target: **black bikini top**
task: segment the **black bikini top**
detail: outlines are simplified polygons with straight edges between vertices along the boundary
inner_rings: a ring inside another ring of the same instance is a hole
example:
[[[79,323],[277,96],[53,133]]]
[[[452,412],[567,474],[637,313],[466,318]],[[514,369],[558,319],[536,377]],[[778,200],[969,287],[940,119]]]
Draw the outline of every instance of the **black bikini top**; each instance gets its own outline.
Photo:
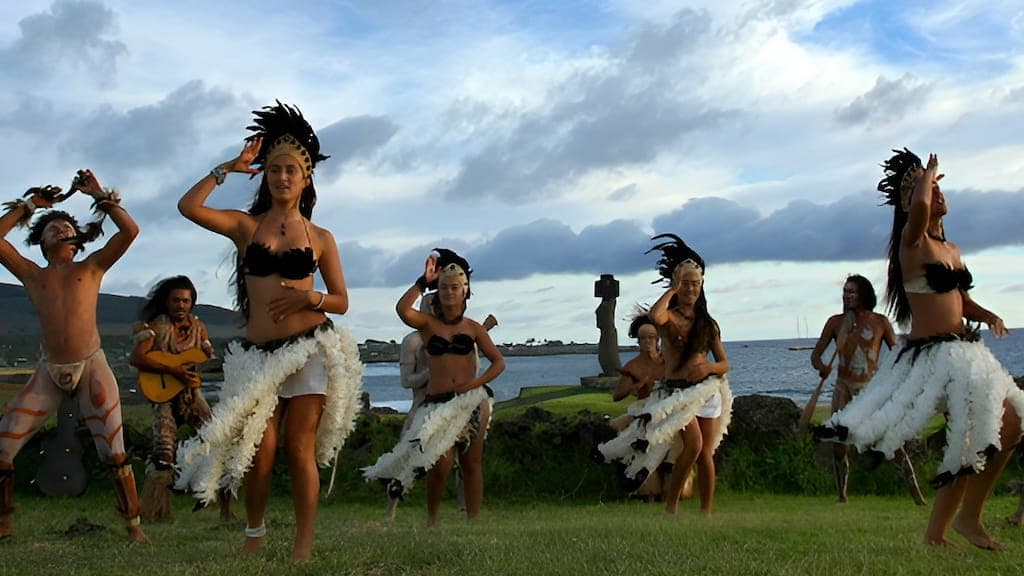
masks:
[[[928,287],[936,293],[946,293],[958,289],[962,291],[967,291],[973,288],[973,278],[971,273],[966,267],[958,269],[954,269],[943,263],[935,262],[925,264],[923,277]]]
[[[299,280],[310,276],[316,271],[318,263],[314,256],[309,235],[308,226],[303,218],[307,239],[310,245],[304,248],[292,248],[286,251],[272,252],[267,244],[251,241],[246,248],[242,261],[242,270],[245,275],[264,277],[276,274],[286,279]]]
[[[456,333],[450,341],[443,337],[436,335],[431,336],[426,345],[428,355],[437,356],[446,354],[467,355],[475,351],[475,341],[470,335],[463,333]]]

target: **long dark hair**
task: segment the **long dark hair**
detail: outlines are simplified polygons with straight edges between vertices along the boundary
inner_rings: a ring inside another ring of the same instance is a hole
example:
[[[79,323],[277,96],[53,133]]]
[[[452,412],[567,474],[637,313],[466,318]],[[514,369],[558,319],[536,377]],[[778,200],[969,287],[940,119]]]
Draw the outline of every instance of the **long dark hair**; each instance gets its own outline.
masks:
[[[864,276],[857,274],[850,274],[844,282],[853,284],[856,288],[859,303],[865,310],[872,311],[877,304],[877,295],[871,282]]]
[[[699,296],[695,304],[695,315],[680,358],[680,364],[676,367],[680,368],[694,355],[708,352],[713,341],[720,336],[718,323],[708,313],[704,285],[702,280]],[[670,283],[677,265],[687,260],[692,261],[699,269],[703,278],[706,266],[702,257],[675,234],[665,233],[652,237],[652,241],[666,239],[644,252],[661,251],[661,256],[657,263],[660,278],[651,283]],[[674,308],[677,304],[677,296],[670,297],[669,308]]]
[[[700,294],[695,304],[695,310],[694,317],[690,331],[685,341],[677,369],[682,368],[690,358],[698,354],[706,354],[710,349],[712,343],[715,339],[720,338],[720,332],[719,325],[708,312],[706,296],[702,283]],[[669,302],[670,309],[676,305],[677,299],[674,295]]]
[[[197,302],[197,291],[192,281],[186,275],[178,275],[163,280],[154,286],[147,296],[147,300],[140,310],[138,317],[141,322],[150,322],[159,316],[168,314],[167,300],[171,292],[175,290],[189,290],[191,295],[193,308]]]
[[[236,288],[235,301],[244,321],[248,321],[250,309],[243,267],[243,251],[236,251],[236,265],[232,280]],[[272,204],[272,198],[265,175],[263,173],[257,193],[247,211],[251,216],[259,216],[268,212]],[[308,220],[312,220],[312,212],[317,200],[317,195],[314,183],[310,174],[309,182],[302,191],[299,202],[299,213]]]
[[[312,220],[312,212],[317,200],[315,187],[313,183],[313,172],[318,163],[330,157],[321,153],[319,140],[314,131],[297,106],[284,104],[275,99],[275,105],[263,107],[253,111],[254,117],[253,124],[246,129],[254,133],[245,138],[248,143],[257,138],[262,138],[262,142],[253,164],[263,170],[271,159],[267,157],[281,138],[287,138],[298,148],[302,155],[300,159],[305,175],[309,180],[300,197],[299,206],[300,214],[308,220]],[[239,250],[236,254],[236,266],[233,280],[236,288],[236,304],[242,315],[243,322],[248,321],[250,309],[243,268],[243,253]],[[255,198],[248,210],[249,215],[258,216],[265,213],[271,208],[272,198],[264,172]]]
[[[911,312],[907,295],[903,282],[903,274],[900,253],[902,242],[902,233],[907,223],[909,215],[903,207],[902,196],[904,179],[910,170],[916,170],[923,167],[920,158],[905,147],[903,150],[892,150],[895,154],[882,164],[884,175],[877,185],[877,190],[883,194],[883,203],[894,206],[892,227],[888,247],[888,274],[886,292],[887,309],[901,326],[907,326],[911,319]]]

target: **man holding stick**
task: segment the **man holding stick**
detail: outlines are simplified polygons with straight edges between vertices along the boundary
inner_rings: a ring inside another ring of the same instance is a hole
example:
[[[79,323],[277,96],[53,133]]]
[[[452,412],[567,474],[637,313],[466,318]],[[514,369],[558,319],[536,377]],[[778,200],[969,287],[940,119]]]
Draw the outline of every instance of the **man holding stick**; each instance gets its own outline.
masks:
[[[878,300],[870,280],[860,275],[849,275],[844,283],[842,295],[844,313],[829,317],[811,354],[811,361],[824,383],[832,371],[832,362],[827,364],[822,361],[822,354],[831,342],[835,341],[835,353],[832,358],[838,361],[838,374],[832,396],[831,409],[833,413],[842,409],[871,379],[877,369],[879,353],[883,342],[891,349],[897,342],[891,323],[883,314],[872,312]],[[833,472],[835,476],[839,503],[846,502],[849,471],[849,445],[836,443],[833,454]],[[902,474],[917,505],[926,505],[917,482],[911,460],[902,446],[897,451],[893,461]],[[804,413],[813,412],[813,404],[816,400],[816,394]]]

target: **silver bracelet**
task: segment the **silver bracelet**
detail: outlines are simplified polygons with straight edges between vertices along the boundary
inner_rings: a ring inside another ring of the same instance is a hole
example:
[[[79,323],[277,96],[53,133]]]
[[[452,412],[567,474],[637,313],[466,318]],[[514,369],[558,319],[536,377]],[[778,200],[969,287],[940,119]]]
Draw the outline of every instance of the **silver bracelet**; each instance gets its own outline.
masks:
[[[313,308],[313,310],[315,310],[319,311],[321,308],[325,300],[327,295],[326,292],[321,292],[321,297],[319,301]]]
[[[213,168],[209,174],[215,178],[216,185],[220,185],[224,183],[228,172],[223,165],[218,165]]]

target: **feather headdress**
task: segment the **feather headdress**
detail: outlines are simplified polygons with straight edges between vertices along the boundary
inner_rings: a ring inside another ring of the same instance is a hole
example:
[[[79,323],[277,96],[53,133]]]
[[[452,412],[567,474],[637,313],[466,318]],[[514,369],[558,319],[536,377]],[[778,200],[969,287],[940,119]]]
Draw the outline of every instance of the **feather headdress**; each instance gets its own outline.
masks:
[[[433,253],[436,253],[436,265],[439,272],[439,277],[451,274],[460,275],[464,275],[466,286],[466,298],[468,299],[470,295],[469,283],[473,270],[466,259],[462,257],[452,250],[443,248],[434,248]],[[439,282],[436,280],[426,286],[430,290],[436,290]]]
[[[645,254],[655,251],[661,251],[661,256],[657,263],[659,273],[661,278],[652,282],[670,281],[677,266],[688,261],[698,268],[703,276],[705,269],[705,264],[701,256],[676,235],[669,232],[652,237],[652,241],[667,238],[668,240],[659,243],[647,250]]]
[[[287,105],[275,100],[276,105],[252,111],[255,117],[253,124],[246,128],[254,133],[247,137],[246,141],[262,138],[262,143],[254,164],[262,170],[268,161],[281,153],[288,153],[299,159],[307,176],[311,176],[317,163],[328,158],[320,152],[320,142],[313,129],[297,107]]]
[[[877,190],[883,194],[883,203],[894,206],[904,212],[908,212],[918,171],[923,169],[921,159],[905,147],[902,151],[893,149],[894,155],[882,164],[884,176],[877,185]]]

